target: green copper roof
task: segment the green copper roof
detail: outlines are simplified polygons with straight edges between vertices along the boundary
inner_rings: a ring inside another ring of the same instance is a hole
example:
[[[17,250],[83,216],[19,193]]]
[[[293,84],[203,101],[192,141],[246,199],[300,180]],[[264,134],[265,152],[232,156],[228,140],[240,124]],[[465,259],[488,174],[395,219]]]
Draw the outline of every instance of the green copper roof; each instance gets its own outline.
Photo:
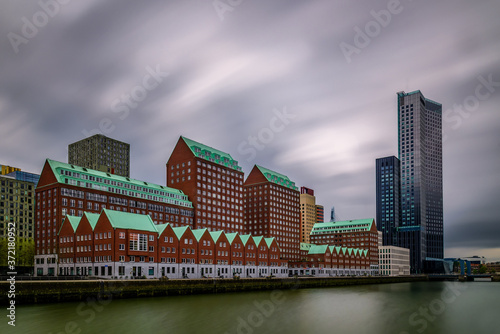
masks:
[[[73,232],[75,232],[81,220],[81,217],[67,215],[64,219],[63,224],[61,224],[61,226],[58,232],[58,234],[59,234],[63,226],[65,221],[68,221],[73,230]]]
[[[84,216],[86,217],[89,222],[89,223],[91,226],[91,227],[93,231],[97,223],[98,219],[100,215],[100,214],[88,212],[84,212]]]
[[[225,234],[227,239],[228,239],[230,245],[232,245],[233,242],[235,238],[238,234],[239,233],[235,232],[233,233],[227,233]]]
[[[161,224],[155,225],[156,228],[158,232],[158,237],[160,237],[160,236],[164,231],[170,224],[168,223],[164,223],[166,224]]]
[[[291,189],[298,190],[298,187],[296,187],[294,182],[291,181],[288,177],[284,175],[268,169],[258,165],[256,165],[256,166],[266,178],[269,181],[277,184]]]
[[[256,237],[251,237],[253,238],[255,243],[257,246],[257,248],[263,239],[263,236],[258,236]]]
[[[209,232],[214,242],[217,242],[221,235],[222,235],[223,231],[219,230],[220,231],[211,231]]]
[[[144,199],[193,208],[192,204],[181,190],[129,178],[95,170],[68,164],[48,159],[46,159],[56,178],[58,183],[68,184],[80,187],[104,191],[108,192],[111,197],[114,193],[121,194],[137,198],[137,200]]]
[[[268,247],[269,248],[270,248],[272,244],[275,239],[274,237],[269,237],[271,238],[264,238],[265,241]]]
[[[328,245],[312,245],[310,249],[309,250],[308,254],[325,254],[328,249]]]
[[[206,228],[201,228],[203,229],[198,229],[192,230],[194,236],[197,241],[200,241],[201,237],[209,230]]]
[[[180,240],[189,227],[190,226],[184,226],[180,227],[174,227],[173,230],[176,235],[177,239]]]
[[[240,235],[240,239],[241,239],[244,246],[246,246],[247,242],[250,240],[251,236],[250,234],[245,234],[247,235]]]
[[[315,223],[311,231],[311,235],[323,234],[328,233],[336,233],[358,231],[369,231],[374,223],[373,217],[368,219],[363,219],[344,221],[335,222]]]
[[[243,169],[238,165],[238,161],[234,160],[230,154],[221,151],[192,140],[182,136],[181,137],[183,140],[191,150],[194,155],[205,160],[209,161],[228,167],[235,169],[234,170],[240,171]]]
[[[300,243],[300,250],[305,251],[309,251],[309,250],[313,244],[307,243]]]
[[[102,213],[106,214],[113,228],[131,229],[145,231],[153,232],[157,232],[155,225],[149,215],[145,215],[126,212],[120,211],[116,211],[107,209],[103,209]]]

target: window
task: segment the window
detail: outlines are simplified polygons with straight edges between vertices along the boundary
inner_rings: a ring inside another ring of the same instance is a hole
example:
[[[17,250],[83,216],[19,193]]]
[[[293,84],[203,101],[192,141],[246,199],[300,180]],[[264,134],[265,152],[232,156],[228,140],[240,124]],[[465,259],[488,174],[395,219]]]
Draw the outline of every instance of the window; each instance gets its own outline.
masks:
[[[131,233],[130,236],[130,240],[129,249],[133,251],[147,251],[147,235],[143,234]]]
[[[125,232],[119,232],[119,238],[121,239],[125,239]]]
[[[125,244],[120,244],[119,246],[119,250],[125,250]]]
[[[154,241],[154,235],[150,235],[149,237],[149,241]]]

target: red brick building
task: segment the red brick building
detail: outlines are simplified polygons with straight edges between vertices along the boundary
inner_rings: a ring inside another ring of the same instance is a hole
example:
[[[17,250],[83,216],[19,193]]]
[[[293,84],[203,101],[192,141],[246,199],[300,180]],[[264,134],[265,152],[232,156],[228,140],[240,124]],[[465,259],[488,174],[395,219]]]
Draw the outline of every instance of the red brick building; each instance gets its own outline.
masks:
[[[231,155],[184,137],[180,137],[166,165],[167,173],[167,185],[183,191],[193,203],[194,209],[194,221],[190,226],[197,229],[202,228],[207,228],[211,231],[222,230],[229,233],[234,232],[242,233],[244,229],[243,218],[243,185],[244,175],[241,168]]]
[[[280,246],[282,258],[288,260],[299,260],[300,256],[299,250],[300,246],[300,196],[298,189],[292,181],[286,176],[257,165],[255,165],[244,184],[245,211],[246,233],[256,236],[274,237]]]
[[[289,267],[290,276],[291,275],[333,276],[374,274],[375,273],[371,268],[368,250],[353,248],[329,246],[327,245],[301,244],[301,251],[303,255],[302,261],[290,262]]]
[[[311,233],[311,243],[318,244],[326,244],[332,246],[338,246],[342,247],[364,249],[368,250],[369,257],[372,271],[378,269],[378,232],[374,219],[370,218],[371,219],[364,219],[344,221],[323,223],[315,224]]]
[[[84,212],[100,213],[102,209],[107,208],[113,210],[150,215],[155,224],[169,223],[174,226],[193,225],[193,205],[182,191],[168,187],[80,167],[47,159],[43,168],[36,190],[35,243],[35,275],[57,275],[57,269],[59,244],[57,234],[66,215],[83,217]],[[87,253],[84,257],[91,256]]]
[[[253,237],[236,233],[226,234],[222,231],[209,231],[205,229],[192,230],[189,226],[173,227],[169,224],[155,224],[149,215],[135,214],[127,212],[104,209],[100,215],[85,213],[82,217],[66,216],[58,235],[59,243],[59,275],[78,275],[108,278],[116,277],[120,278],[139,277],[155,278],[165,276],[171,278],[232,277],[236,275],[243,277],[273,276],[284,277],[288,275],[287,261],[279,260],[281,256],[279,246],[274,238]]]

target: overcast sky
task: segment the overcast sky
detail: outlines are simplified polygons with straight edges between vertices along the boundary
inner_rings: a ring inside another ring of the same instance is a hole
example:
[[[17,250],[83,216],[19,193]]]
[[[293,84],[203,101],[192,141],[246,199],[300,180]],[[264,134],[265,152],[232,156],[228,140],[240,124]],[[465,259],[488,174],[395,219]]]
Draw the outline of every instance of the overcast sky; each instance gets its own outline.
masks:
[[[299,186],[315,189],[317,203],[324,205],[327,218],[333,204],[340,219],[375,217],[375,158],[397,154],[397,91],[421,90],[425,97],[443,103],[445,236],[445,256],[485,256],[489,260],[500,261],[500,30],[500,2],[496,0],[394,1],[336,1],[244,0],[122,1],[58,0],[26,1],[2,0],[0,6],[0,163],[39,173],[46,158],[67,162],[67,145],[97,132],[131,144],[131,177],[165,185],[165,164],[178,138],[182,135],[231,154],[248,174],[255,163],[289,176]]]

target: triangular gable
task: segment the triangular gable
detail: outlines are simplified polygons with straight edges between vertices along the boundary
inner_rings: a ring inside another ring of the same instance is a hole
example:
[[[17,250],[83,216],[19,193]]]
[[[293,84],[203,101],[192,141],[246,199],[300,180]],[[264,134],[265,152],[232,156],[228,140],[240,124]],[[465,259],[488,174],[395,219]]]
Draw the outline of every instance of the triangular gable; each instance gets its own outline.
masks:
[[[81,217],[67,215],[64,219],[58,232],[58,236],[59,234],[65,225],[69,225],[69,226],[73,231],[73,233],[77,231],[76,230],[81,220]]]
[[[118,228],[123,229],[127,229],[144,231],[153,232],[158,232],[154,223],[149,215],[145,215],[107,209],[103,209],[100,215],[105,215],[108,219],[114,229]]]

